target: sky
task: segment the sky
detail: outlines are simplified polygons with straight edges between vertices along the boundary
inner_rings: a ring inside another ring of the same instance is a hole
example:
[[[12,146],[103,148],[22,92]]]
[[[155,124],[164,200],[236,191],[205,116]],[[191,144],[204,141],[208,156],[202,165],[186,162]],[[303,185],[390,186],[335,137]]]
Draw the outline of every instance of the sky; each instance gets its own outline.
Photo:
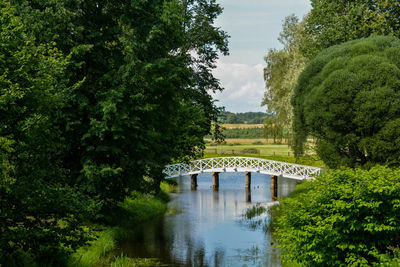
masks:
[[[216,93],[213,98],[218,100],[217,106],[224,106],[226,110],[231,112],[266,111],[266,107],[261,107],[261,103],[265,89],[265,84],[263,78],[263,70],[265,66],[264,57],[267,53],[268,49],[273,48],[279,49],[283,47],[277,40],[282,29],[282,24],[286,16],[293,14],[297,15],[300,19],[311,9],[310,0],[216,0],[225,9],[214,25],[220,27],[230,35],[229,44],[230,56],[221,56],[213,73],[220,81],[225,90],[221,93]]]

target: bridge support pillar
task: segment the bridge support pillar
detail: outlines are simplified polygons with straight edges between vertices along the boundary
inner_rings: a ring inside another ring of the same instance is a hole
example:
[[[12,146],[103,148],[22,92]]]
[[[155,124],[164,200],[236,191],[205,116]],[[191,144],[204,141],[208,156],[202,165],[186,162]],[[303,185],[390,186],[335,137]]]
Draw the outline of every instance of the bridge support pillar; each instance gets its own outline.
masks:
[[[219,188],[219,173],[217,172],[213,172],[212,174],[213,188],[214,190],[218,190]]]
[[[278,196],[278,176],[274,175],[271,175],[271,193],[272,201],[273,201],[277,200]]]
[[[196,190],[198,185],[197,182],[197,178],[198,174],[192,174],[190,175],[191,179],[191,188],[192,190]]]
[[[245,173],[246,177],[245,184],[245,188],[247,189],[251,187],[251,172],[247,172],[247,170]]]
[[[246,201],[247,203],[251,203],[251,189],[250,188],[246,188],[245,190],[246,194],[245,197],[246,195]]]

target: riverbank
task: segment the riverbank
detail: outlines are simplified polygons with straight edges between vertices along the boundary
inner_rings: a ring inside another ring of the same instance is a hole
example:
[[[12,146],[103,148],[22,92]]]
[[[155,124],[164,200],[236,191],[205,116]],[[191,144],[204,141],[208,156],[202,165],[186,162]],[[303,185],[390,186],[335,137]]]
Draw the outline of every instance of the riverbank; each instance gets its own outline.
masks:
[[[395,170],[385,167],[375,167],[368,171],[357,169],[333,170],[319,177],[315,180],[306,182],[300,185],[286,198],[280,200],[280,204],[270,208],[269,211],[273,219],[270,225],[275,241],[282,252],[282,257],[287,266],[307,266],[311,264],[331,266],[370,266],[374,265],[385,266],[400,266],[399,250],[400,222],[399,218],[400,188],[400,170]]]
[[[80,248],[71,256],[67,266],[80,267],[106,266],[117,267],[122,266],[126,267],[143,266],[162,266],[156,259],[145,259],[131,258],[117,253],[118,244],[131,236],[136,225],[164,215],[167,211],[167,203],[169,199],[168,194],[176,190],[176,184],[170,181],[161,183],[161,191],[157,196],[147,195],[136,192],[134,192],[122,202],[118,206],[118,212],[111,215],[113,223],[109,225],[92,224],[87,226],[87,230],[91,232],[93,240],[87,245]]]

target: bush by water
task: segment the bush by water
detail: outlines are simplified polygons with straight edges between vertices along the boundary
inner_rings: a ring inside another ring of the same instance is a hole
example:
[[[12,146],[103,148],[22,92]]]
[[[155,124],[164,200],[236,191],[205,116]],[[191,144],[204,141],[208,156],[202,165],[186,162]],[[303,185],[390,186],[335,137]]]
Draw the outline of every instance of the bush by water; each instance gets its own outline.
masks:
[[[309,266],[368,266],[385,262],[396,261],[393,257],[395,249],[400,243],[400,170],[394,170],[386,167],[378,166],[368,171],[359,169],[347,169],[330,171],[313,181],[307,182],[299,186],[295,193],[282,201],[281,205],[275,206],[272,211],[274,218],[272,228],[281,247],[284,259]]]

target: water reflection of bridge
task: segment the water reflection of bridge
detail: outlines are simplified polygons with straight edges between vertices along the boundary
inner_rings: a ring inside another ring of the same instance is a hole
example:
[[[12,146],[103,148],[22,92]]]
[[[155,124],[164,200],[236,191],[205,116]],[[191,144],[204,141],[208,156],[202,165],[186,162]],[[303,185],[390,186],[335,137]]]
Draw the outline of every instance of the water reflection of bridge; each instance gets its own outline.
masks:
[[[213,190],[219,190],[219,173],[224,172],[245,172],[245,181],[246,193],[251,197],[249,193],[251,185],[251,173],[254,172],[271,175],[271,187],[273,199],[277,197],[278,187],[278,177],[284,177],[299,180],[311,179],[320,174],[321,170],[320,168],[296,164],[276,161],[264,159],[244,157],[221,157],[217,158],[212,158],[197,160],[186,163],[181,163],[169,165],[165,167],[164,172],[167,178],[172,178],[184,175],[189,175],[191,178],[191,186],[194,191],[197,187],[197,176],[201,173],[212,173]]]

